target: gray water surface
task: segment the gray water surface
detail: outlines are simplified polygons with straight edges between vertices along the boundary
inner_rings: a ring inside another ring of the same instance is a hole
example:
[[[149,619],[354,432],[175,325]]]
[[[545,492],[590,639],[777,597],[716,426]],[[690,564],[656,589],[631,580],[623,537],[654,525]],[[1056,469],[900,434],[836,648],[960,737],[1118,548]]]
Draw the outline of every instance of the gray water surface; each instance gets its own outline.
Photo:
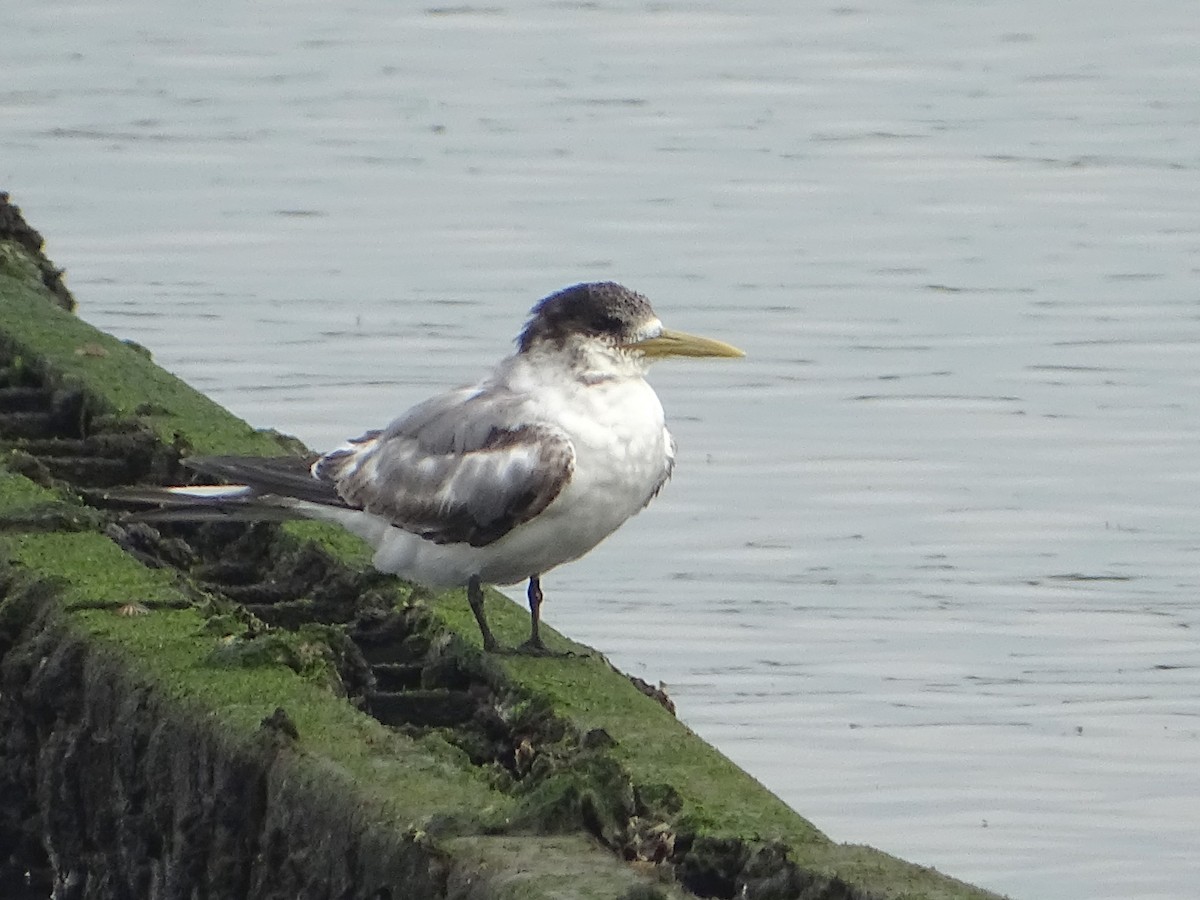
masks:
[[[1200,877],[1200,466],[1200,17],[1182,0],[1130,4],[897,2],[815,6],[786,3],[530,3],[422,8],[380,2],[194,5],[122,0],[6,8],[0,103],[0,181],[45,235],[91,323],[151,347],[158,361],[248,419],[326,447],[383,422],[434,390],[471,379],[506,351],[532,301],[572,281],[615,278],[648,294],[669,325],[726,339],[749,351],[745,361],[663,363],[653,374],[682,450],[676,477],[652,508],[589,557],[546,578],[548,621],[646,679],[665,682],[686,721],[837,840],[864,842],[1019,898],[1186,898]]]

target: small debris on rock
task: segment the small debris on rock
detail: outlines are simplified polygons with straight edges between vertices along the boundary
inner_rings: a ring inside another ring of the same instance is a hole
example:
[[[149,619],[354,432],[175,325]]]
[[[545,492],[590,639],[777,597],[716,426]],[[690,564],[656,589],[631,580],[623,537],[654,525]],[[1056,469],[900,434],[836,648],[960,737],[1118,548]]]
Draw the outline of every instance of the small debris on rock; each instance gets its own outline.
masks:
[[[675,705],[667,693],[662,682],[656,687],[637,676],[630,675],[629,678],[633,685],[643,694],[657,702],[673,716],[677,715]]]

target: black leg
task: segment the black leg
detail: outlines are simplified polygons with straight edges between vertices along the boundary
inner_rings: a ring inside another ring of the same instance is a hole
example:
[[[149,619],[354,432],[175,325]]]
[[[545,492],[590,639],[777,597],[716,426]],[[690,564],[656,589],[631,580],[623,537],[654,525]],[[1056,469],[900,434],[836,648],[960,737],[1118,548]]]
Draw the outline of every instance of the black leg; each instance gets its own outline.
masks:
[[[529,580],[527,595],[530,611],[531,626],[530,637],[524,646],[528,649],[541,651],[546,649],[540,637],[539,631],[540,617],[540,609],[544,598],[540,585],[539,575],[532,575]]]
[[[470,576],[467,587],[467,598],[480,630],[484,651],[495,652],[498,648],[498,643],[492,634],[487,622],[484,610],[484,596],[481,582],[478,576]]]

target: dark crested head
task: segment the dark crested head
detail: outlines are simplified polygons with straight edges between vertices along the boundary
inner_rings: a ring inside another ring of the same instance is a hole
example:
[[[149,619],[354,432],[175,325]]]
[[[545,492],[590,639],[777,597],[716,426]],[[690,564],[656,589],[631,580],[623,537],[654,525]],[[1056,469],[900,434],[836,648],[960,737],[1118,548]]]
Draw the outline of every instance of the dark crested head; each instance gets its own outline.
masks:
[[[643,336],[647,325],[656,322],[656,316],[647,298],[614,282],[580,283],[566,288],[543,299],[533,308],[530,318],[518,339],[518,351],[525,352],[541,341],[562,347],[571,336],[591,336],[609,341],[614,345],[626,344]]]

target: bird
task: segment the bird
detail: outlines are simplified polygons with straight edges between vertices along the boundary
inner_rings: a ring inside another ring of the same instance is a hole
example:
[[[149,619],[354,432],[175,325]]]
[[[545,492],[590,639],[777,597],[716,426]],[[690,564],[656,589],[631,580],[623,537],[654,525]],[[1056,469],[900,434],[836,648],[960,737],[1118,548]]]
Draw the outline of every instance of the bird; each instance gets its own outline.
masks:
[[[530,637],[515,650],[535,654],[549,653],[540,633],[543,575],[558,566],[581,558],[657,497],[675,466],[676,449],[660,400],[645,378],[651,362],[668,357],[741,357],[744,352],[724,342],[666,329],[645,296],[612,281],[574,284],[538,301],[516,340],[516,349],[478,382],[441,393],[409,409],[384,428],[369,431],[312,460],[299,457],[201,456],[184,460],[185,465],[225,484],[168,487],[176,501],[225,511],[252,508],[335,522],[373,547],[376,569],[432,589],[464,588],[486,652],[502,650],[486,619],[483,586],[527,583]]]

